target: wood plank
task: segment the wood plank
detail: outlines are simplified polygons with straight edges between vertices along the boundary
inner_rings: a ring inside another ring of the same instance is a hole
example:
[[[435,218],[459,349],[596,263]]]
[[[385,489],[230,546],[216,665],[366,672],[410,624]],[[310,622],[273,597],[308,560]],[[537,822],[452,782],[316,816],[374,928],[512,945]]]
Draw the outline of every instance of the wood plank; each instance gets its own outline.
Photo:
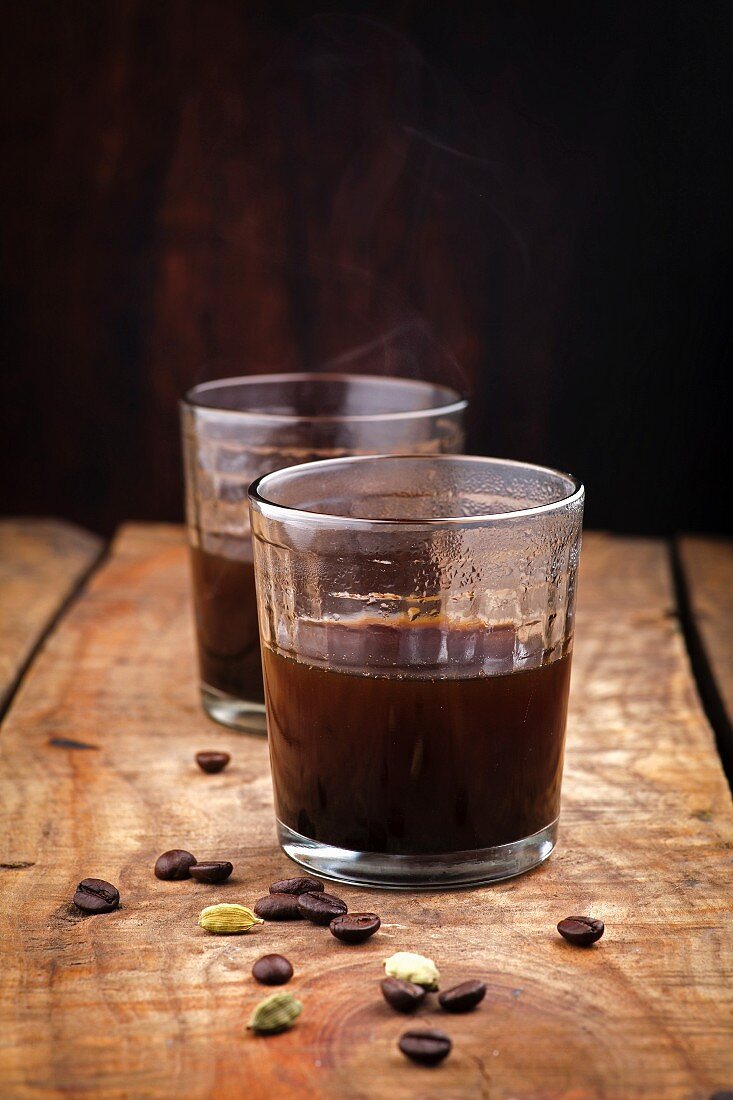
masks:
[[[733,728],[733,540],[695,535],[680,537],[677,543],[679,558],[683,571],[687,596],[695,630],[717,699],[717,704],[721,709],[721,724],[726,723],[729,743],[728,748],[733,755],[733,745],[730,741],[730,732]]]
[[[0,1077],[11,1097],[188,1098],[473,1098],[692,1100],[733,1084],[731,922],[733,815],[729,793],[692,681],[675,610],[666,546],[657,542],[589,535],[584,550],[561,839],[554,857],[528,876],[486,889],[439,894],[338,889],[351,905],[380,911],[385,928],[365,946],[349,949],[313,927],[267,925],[253,936],[225,939],[207,936],[195,924],[200,907],[220,898],[251,903],[292,867],[275,847],[266,743],[212,725],[198,710],[184,548],[179,531],[132,527],[121,533],[108,561],[58,628],[23,684],[6,721],[0,756],[1,863],[29,865],[2,873]],[[436,958],[447,984],[479,974],[489,982],[487,1002],[471,1016],[447,1017],[429,1009],[419,1019],[453,1035],[455,1052],[434,1072],[407,1064],[394,1047],[407,1022],[383,1005],[378,989],[382,958],[398,949],[418,949]],[[263,993],[248,974],[253,960],[267,950],[287,953],[297,969],[291,986],[306,1006],[297,1028],[279,1037],[258,1040],[244,1030],[249,1011]],[[157,854],[180,845],[203,857],[231,857],[236,873],[226,886],[158,882],[151,872]],[[124,907],[109,916],[81,919],[68,905],[76,884],[86,874],[119,883]],[[557,919],[577,911],[604,918],[608,932],[596,948],[579,952],[553,931]],[[226,747],[233,763],[219,776],[205,776],[192,765],[195,750]],[[99,746],[95,752],[52,749],[49,737],[80,737]]]
[[[66,522],[48,519],[25,518],[21,519],[0,519],[0,670],[0,715],[31,654],[56,614],[101,554],[103,545],[102,540]]]

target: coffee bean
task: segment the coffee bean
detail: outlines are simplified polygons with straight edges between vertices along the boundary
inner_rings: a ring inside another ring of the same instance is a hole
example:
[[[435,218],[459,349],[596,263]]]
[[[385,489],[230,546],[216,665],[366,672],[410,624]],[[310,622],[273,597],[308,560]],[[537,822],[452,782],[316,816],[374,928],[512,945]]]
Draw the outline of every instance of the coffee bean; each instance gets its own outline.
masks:
[[[406,1032],[400,1037],[398,1045],[401,1052],[414,1061],[426,1065],[435,1065],[442,1061],[450,1052],[452,1048],[452,1041],[446,1034],[438,1030],[412,1030]]]
[[[272,883],[269,888],[270,893],[284,893],[298,895],[308,892],[322,892],[324,889],[324,885],[314,878],[304,877],[299,877],[279,881]]]
[[[364,942],[378,930],[381,924],[380,918],[376,914],[370,913],[351,913],[338,916],[330,921],[330,931],[339,940],[348,944],[359,944]]]
[[[293,967],[289,960],[280,954],[267,954],[258,959],[252,967],[252,975],[259,982],[266,985],[281,985],[287,983],[293,975]]]
[[[275,893],[267,895],[256,902],[253,908],[256,915],[265,920],[276,921],[299,920],[303,915],[299,909],[297,896],[285,893]]]
[[[397,1011],[403,1013],[413,1012],[424,1000],[427,992],[425,988],[408,981],[394,978],[386,978],[381,981],[381,989],[384,997],[388,1004]]]
[[[211,861],[207,862],[200,862],[190,867],[190,876],[199,882],[213,884],[221,883],[227,880],[232,873],[233,869],[232,863],[228,861]]]
[[[468,1012],[478,1005],[484,998],[486,991],[486,986],[484,982],[477,980],[468,980],[440,994],[438,1000],[441,1007],[446,1011],[454,1013]]]
[[[231,757],[229,753],[213,751],[203,751],[197,753],[195,757],[198,766],[205,772],[211,774],[217,773],[223,770],[230,761]]]
[[[86,878],[79,883],[73,899],[75,905],[84,912],[94,914],[110,912],[118,907],[120,899],[119,892],[115,886],[104,880],[93,878]]]
[[[600,939],[604,932],[605,928],[603,921],[585,916],[572,916],[566,918],[558,923],[557,930],[568,942],[578,946],[588,946]]]
[[[297,904],[301,915],[313,923],[320,925],[327,925],[336,917],[346,913],[348,907],[341,899],[324,892],[309,892],[297,896]]]
[[[190,877],[190,868],[197,862],[195,857],[189,851],[174,849],[166,852],[159,856],[155,864],[154,873],[160,880],[182,880]]]

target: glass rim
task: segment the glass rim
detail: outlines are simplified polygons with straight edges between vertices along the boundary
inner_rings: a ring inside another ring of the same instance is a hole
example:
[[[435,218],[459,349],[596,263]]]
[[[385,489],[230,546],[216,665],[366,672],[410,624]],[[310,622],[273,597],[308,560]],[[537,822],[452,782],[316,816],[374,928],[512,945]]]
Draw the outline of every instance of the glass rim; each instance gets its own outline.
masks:
[[[302,463],[262,475],[253,481],[248,490],[249,503],[268,518],[298,518],[313,524],[365,528],[453,526],[483,525],[549,514],[584,501],[585,489],[581,481],[572,474],[549,467],[527,462],[490,456],[447,454],[383,454],[353,456]],[[570,483],[571,491],[557,500],[523,509],[467,516],[452,516],[373,518],[337,515],[321,511],[312,511],[278,503],[265,496],[268,481],[306,471],[314,473],[350,463],[397,461],[405,459],[423,462],[467,462],[479,465],[501,465],[557,477]]]
[[[372,375],[343,372],[325,372],[308,371],[255,374],[216,379],[198,384],[190,388],[180,400],[181,406],[198,411],[214,413],[219,416],[260,421],[268,423],[340,423],[369,422],[417,419],[439,415],[448,415],[466,410],[469,401],[456,390],[441,383],[390,375]],[[271,413],[254,409],[234,409],[202,403],[196,400],[196,394],[230,385],[246,386],[265,383],[278,384],[289,382],[316,381],[344,382],[355,381],[362,383],[389,385],[394,384],[407,385],[416,389],[432,389],[442,391],[446,396],[445,402],[430,407],[393,412],[334,415],[307,415],[287,413]]]

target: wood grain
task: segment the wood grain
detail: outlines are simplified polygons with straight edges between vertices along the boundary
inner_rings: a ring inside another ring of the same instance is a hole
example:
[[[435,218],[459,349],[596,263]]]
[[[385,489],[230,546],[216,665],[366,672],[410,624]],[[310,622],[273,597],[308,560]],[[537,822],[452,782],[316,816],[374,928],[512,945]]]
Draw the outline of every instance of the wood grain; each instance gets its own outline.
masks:
[[[7,1096],[24,1100],[64,1097],[126,1098],[328,1098],[603,1100],[702,1100],[716,1089],[733,1086],[731,924],[733,818],[730,797],[693,684],[675,611],[665,545],[596,535],[585,539],[561,837],[557,853],[533,874],[489,889],[419,894],[338,889],[351,905],[380,911],[384,928],[362,948],[340,946],[325,929],[268,924],[252,936],[222,940],[196,927],[197,912],[217,898],[251,903],[293,868],[275,847],[266,743],[213,726],[198,709],[183,537],[177,529],[131,527],[121,532],[105,565],[50,639],[13,702],[0,743],[0,801],[3,821],[0,863],[28,865],[2,871],[0,1078]],[[418,1020],[449,1031],[455,1051],[441,1069],[429,1070],[406,1063],[394,1044],[407,1023],[385,1007],[378,990],[382,959],[400,948],[434,956],[448,984],[482,975],[490,986],[485,1005],[468,1017],[445,1017],[431,1007]],[[250,1010],[263,993],[248,974],[255,957],[274,950],[289,955],[297,970],[291,986],[306,1006],[297,1027],[283,1036],[257,1039],[244,1030]],[[235,862],[235,874],[226,886],[158,882],[151,871],[157,854],[174,845]],[[110,915],[82,919],[68,905],[76,882],[89,874],[118,883],[124,907]],[[565,944],[553,930],[558,919],[576,911],[604,918],[608,930],[599,945],[584,952]],[[195,751],[225,747],[234,757],[226,772],[207,777],[193,765]],[[63,735],[96,743],[97,753],[51,748],[49,738]]]
[[[101,553],[103,544],[101,540],[65,522],[45,519],[0,519],[0,687],[0,715],[31,654],[53,618]]]
[[[678,552],[684,575],[689,605],[704,656],[725,713],[729,730],[733,728],[733,540],[690,535],[678,539]]]

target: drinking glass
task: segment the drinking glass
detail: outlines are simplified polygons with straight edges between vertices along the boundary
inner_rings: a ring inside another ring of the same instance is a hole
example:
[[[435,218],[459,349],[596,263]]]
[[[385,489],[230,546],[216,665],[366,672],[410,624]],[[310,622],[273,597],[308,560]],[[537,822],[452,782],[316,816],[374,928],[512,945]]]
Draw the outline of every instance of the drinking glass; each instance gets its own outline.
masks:
[[[222,379],[198,385],[187,394],[181,405],[187,512],[202,703],[207,715],[228,726],[250,732],[265,732],[265,714],[247,498],[248,485],[260,474],[305,461],[349,455],[384,453],[439,453],[460,450],[463,442],[463,415],[467,402],[448,387],[401,378],[327,373],[259,375]]]
[[[556,845],[584,490],[574,477],[542,467],[498,459],[458,456],[378,456],[316,462],[263,476],[249,490],[272,773],[279,840],[285,853],[312,872],[349,882],[394,887],[473,885],[519,874],[545,859]]]

